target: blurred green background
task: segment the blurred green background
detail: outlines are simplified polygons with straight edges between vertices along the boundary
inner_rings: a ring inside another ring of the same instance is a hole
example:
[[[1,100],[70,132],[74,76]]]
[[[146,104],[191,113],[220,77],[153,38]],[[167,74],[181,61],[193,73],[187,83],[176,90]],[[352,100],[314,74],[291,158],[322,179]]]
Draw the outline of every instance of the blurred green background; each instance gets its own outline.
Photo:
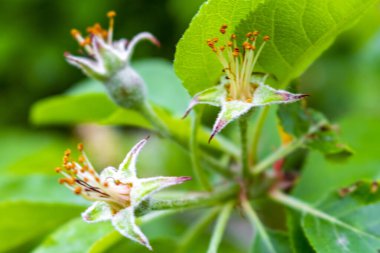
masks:
[[[107,0],[56,1],[42,0],[2,0],[0,4],[0,200],[0,214],[8,215],[13,209],[5,209],[2,205],[10,201],[21,201],[48,202],[59,197],[70,203],[79,201],[52,179],[40,175],[52,175],[54,167],[60,163],[63,150],[67,147],[73,147],[79,139],[89,145],[90,152],[99,166],[117,165],[132,145],[146,133],[133,129],[127,132],[96,126],[65,126],[43,127],[33,126],[29,120],[29,108],[39,99],[62,93],[84,78],[82,73],[65,62],[63,55],[65,51],[76,52],[79,48],[69,33],[71,28],[82,30],[96,22],[109,24],[105,14],[108,10],[115,10],[118,14],[116,18],[115,38],[129,38],[141,31],[151,31],[160,41],[162,46],[158,49],[148,43],[137,47],[133,60],[154,57],[158,57],[173,61],[175,45],[203,0],[155,0],[126,1]],[[369,14],[351,29],[340,36],[330,49],[319,58],[299,80],[301,90],[312,95],[308,103],[327,114],[333,122],[341,123],[341,131],[345,139],[357,151],[347,164],[328,163],[319,154],[313,152],[308,159],[304,176],[294,193],[313,202],[331,189],[347,184],[364,177],[372,179],[380,176],[380,157],[378,152],[380,140],[380,9],[377,5]],[[171,142],[154,139],[142,154],[140,163],[143,175],[191,175],[190,161],[186,153]],[[21,233],[17,239],[10,239],[9,248],[0,248],[0,252],[24,252],[18,249],[29,249],[41,241],[44,235],[78,213],[80,208],[74,214],[43,226],[34,234],[30,232]],[[17,226],[10,222],[0,221],[0,234],[24,231],[29,227]],[[160,160],[149,159],[157,154],[159,149]],[[42,184],[46,186],[42,190],[34,186]],[[193,182],[188,188],[197,187]],[[42,217],[35,217],[37,224]],[[322,180],[314,180],[318,176]]]

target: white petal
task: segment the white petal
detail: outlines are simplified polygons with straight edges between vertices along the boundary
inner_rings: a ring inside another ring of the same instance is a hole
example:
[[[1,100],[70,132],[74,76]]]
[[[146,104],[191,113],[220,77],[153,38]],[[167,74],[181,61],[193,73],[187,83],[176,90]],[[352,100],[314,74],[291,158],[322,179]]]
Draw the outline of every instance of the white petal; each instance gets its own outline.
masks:
[[[112,219],[112,223],[116,230],[117,230],[124,236],[128,238],[141,244],[146,247],[150,250],[152,250],[152,248],[147,238],[136,224],[134,212],[134,209],[131,207],[120,210]]]

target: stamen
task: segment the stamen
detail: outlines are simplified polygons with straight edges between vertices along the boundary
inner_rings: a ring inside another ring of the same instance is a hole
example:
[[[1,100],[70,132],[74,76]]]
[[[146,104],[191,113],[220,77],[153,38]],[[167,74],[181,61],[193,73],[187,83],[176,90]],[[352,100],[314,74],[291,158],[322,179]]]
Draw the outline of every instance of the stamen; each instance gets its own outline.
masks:
[[[86,51],[89,55],[92,55],[93,53],[93,51],[90,46],[88,42],[82,36],[80,32],[76,29],[72,29],[71,31],[71,35],[76,39],[79,45],[84,47]]]
[[[63,170],[59,167],[56,167],[55,170],[55,172],[59,173]]]
[[[108,36],[107,40],[108,44],[112,44],[113,37],[114,23],[114,17],[116,16],[116,12],[114,11],[110,11],[107,13],[107,17],[110,19],[109,22]]]

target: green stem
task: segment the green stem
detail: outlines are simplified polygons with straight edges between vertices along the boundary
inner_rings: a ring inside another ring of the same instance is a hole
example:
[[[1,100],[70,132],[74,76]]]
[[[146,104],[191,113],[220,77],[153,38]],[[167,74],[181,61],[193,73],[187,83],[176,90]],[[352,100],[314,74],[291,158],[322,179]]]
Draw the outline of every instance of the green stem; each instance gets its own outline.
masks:
[[[203,216],[188,230],[187,231],[181,240],[181,241],[178,248],[177,253],[183,253],[187,251],[191,246],[191,244],[195,239],[196,237],[200,235],[216,216],[220,210],[220,207],[216,207],[210,210]]]
[[[195,175],[197,179],[205,190],[210,191],[211,191],[212,188],[208,180],[204,170],[201,168],[200,161],[198,142],[197,143],[198,137],[198,131],[200,124],[201,126],[201,121],[203,110],[203,108],[199,110],[194,111],[196,112],[193,118],[192,123],[192,129],[190,139],[190,149],[192,165],[193,170]]]
[[[245,116],[240,117],[239,122],[240,129],[241,143],[241,154],[242,172],[243,178],[246,178],[248,176],[249,172],[249,165],[248,152],[247,129],[248,125],[247,116],[243,115]]]
[[[258,216],[251,206],[247,200],[241,202],[243,209],[244,210],[248,218],[252,225],[252,226],[260,236],[266,247],[267,248],[267,252],[274,253],[276,252],[265,229]]]
[[[263,127],[269,111],[270,106],[266,106],[261,109],[260,114],[259,114],[254,127],[253,133],[253,137],[250,155],[251,160],[251,164],[255,164],[256,162],[258,150],[258,146],[261,134],[262,134]]]
[[[190,193],[185,193],[177,194],[169,198],[163,198],[159,199],[158,197],[152,199],[145,205],[141,205],[136,212],[139,215],[146,213],[148,211],[158,210],[173,209],[186,209],[195,208],[214,205],[217,204],[222,203],[231,198],[235,197],[239,189],[238,185],[232,184],[221,189],[217,189],[212,192]]]
[[[156,113],[153,109],[151,105],[147,102],[145,102],[139,109],[138,111],[152,124],[159,134],[160,134],[165,137],[172,137],[172,136],[169,130],[166,126],[165,124]]]
[[[234,175],[233,172],[228,169],[228,165],[226,164],[225,164],[219,160],[215,159],[215,158],[204,153],[202,153],[201,156],[202,156],[202,160],[209,166],[218,173],[227,178],[231,178],[235,176]]]
[[[289,145],[282,146],[276,151],[267,157],[255,166],[251,168],[250,172],[254,175],[255,175],[259,174],[266,169],[267,169],[274,163],[278,160],[288,155],[300,147],[304,144],[305,138],[302,138],[295,140],[288,144]]]
[[[215,228],[214,228],[212,236],[207,253],[217,253],[218,248],[222,239],[227,223],[233,209],[234,202],[231,201],[224,206],[216,222]]]

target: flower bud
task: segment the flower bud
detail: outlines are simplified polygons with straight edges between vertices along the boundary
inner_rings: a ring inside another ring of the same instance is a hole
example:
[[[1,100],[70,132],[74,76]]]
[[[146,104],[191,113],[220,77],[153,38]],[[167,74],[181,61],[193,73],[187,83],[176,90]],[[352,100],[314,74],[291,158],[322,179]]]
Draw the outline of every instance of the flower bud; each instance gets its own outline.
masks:
[[[65,53],[65,57],[69,63],[81,69],[86,75],[103,83],[104,83],[111,98],[119,105],[126,108],[137,109],[145,102],[146,96],[146,87],[144,81],[134,69],[130,65],[130,59],[133,53],[135,45],[142,40],[148,40],[159,47],[159,41],[151,34],[147,32],[143,32],[138,34],[130,41],[123,39],[117,41],[113,41],[113,28],[115,12],[109,12],[110,24],[108,30],[104,30],[98,23],[86,30],[90,34],[84,38],[78,30],[73,29],[71,33],[89,57],[82,57],[74,56],[69,53]]]

